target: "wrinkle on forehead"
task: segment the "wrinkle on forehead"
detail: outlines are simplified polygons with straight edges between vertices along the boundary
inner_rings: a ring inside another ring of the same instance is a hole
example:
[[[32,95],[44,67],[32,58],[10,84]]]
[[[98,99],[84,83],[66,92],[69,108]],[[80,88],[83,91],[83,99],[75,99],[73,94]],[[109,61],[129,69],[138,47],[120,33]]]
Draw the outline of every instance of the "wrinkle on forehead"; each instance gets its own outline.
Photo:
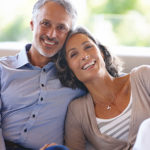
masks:
[[[44,5],[38,10],[37,14],[37,18],[41,19],[39,20],[43,20],[45,19],[50,21],[55,24],[63,24],[67,27],[70,28],[72,24],[72,19],[70,15],[68,13],[63,6],[55,2],[46,2],[45,5]]]

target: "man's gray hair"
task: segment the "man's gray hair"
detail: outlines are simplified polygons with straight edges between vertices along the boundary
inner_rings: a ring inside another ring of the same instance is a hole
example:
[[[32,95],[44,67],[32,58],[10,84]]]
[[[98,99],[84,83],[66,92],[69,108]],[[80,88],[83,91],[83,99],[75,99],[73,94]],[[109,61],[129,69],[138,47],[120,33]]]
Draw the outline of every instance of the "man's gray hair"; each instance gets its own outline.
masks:
[[[72,19],[72,29],[74,27],[77,19],[77,13],[76,9],[70,0],[38,0],[35,4],[33,8],[32,15],[33,15],[33,19],[35,19],[36,16],[38,11],[39,11],[39,10],[45,3],[50,2],[55,2],[59,4],[64,7],[64,8],[68,14],[69,14]]]

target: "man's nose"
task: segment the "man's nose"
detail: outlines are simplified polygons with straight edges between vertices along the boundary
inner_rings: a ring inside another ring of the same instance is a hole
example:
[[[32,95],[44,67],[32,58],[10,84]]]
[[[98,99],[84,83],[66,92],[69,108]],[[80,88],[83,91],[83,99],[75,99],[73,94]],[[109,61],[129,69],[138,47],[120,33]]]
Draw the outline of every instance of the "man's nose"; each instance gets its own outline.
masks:
[[[48,33],[48,37],[51,38],[56,38],[57,33],[56,35],[56,29],[54,28],[50,28],[52,29],[49,29]]]

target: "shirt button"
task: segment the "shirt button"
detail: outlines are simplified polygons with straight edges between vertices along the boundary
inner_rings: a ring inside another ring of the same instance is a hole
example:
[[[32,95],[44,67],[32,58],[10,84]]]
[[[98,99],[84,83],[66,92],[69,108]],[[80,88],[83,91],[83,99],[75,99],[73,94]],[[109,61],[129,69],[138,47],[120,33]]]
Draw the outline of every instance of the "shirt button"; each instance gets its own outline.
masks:
[[[27,132],[27,129],[24,129],[24,132]]]
[[[32,117],[35,118],[35,114],[33,114]]]
[[[44,84],[41,84],[42,87],[44,87]]]
[[[47,70],[44,68],[43,71],[44,72]]]
[[[40,100],[43,101],[43,97],[41,97]]]

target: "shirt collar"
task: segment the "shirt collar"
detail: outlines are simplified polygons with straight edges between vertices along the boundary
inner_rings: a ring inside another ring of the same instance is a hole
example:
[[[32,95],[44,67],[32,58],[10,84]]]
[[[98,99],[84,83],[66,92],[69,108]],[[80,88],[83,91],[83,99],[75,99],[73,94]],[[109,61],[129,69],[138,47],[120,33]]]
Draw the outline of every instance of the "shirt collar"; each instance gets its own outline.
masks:
[[[17,59],[15,67],[18,68],[19,68],[25,65],[30,63],[28,59],[27,53],[29,50],[31,46],[31,44],[28,44],[18,53],[17,58]]]
[[[25,66],[25,65],[29,65],[33,67],[36,67],[34,66],[30,63],[30,62],[28,58],[28,55],[27,54],[31,47],[31,44],[27,44],[18,54],[16,58],[17,61],[15,63],[15,68],[19,68]],[[54,62],[49,62],[48,64],[44,66],[45,69],[48,70],[46,69],[51,69],[55,72],[56,71],[55,64]]]

